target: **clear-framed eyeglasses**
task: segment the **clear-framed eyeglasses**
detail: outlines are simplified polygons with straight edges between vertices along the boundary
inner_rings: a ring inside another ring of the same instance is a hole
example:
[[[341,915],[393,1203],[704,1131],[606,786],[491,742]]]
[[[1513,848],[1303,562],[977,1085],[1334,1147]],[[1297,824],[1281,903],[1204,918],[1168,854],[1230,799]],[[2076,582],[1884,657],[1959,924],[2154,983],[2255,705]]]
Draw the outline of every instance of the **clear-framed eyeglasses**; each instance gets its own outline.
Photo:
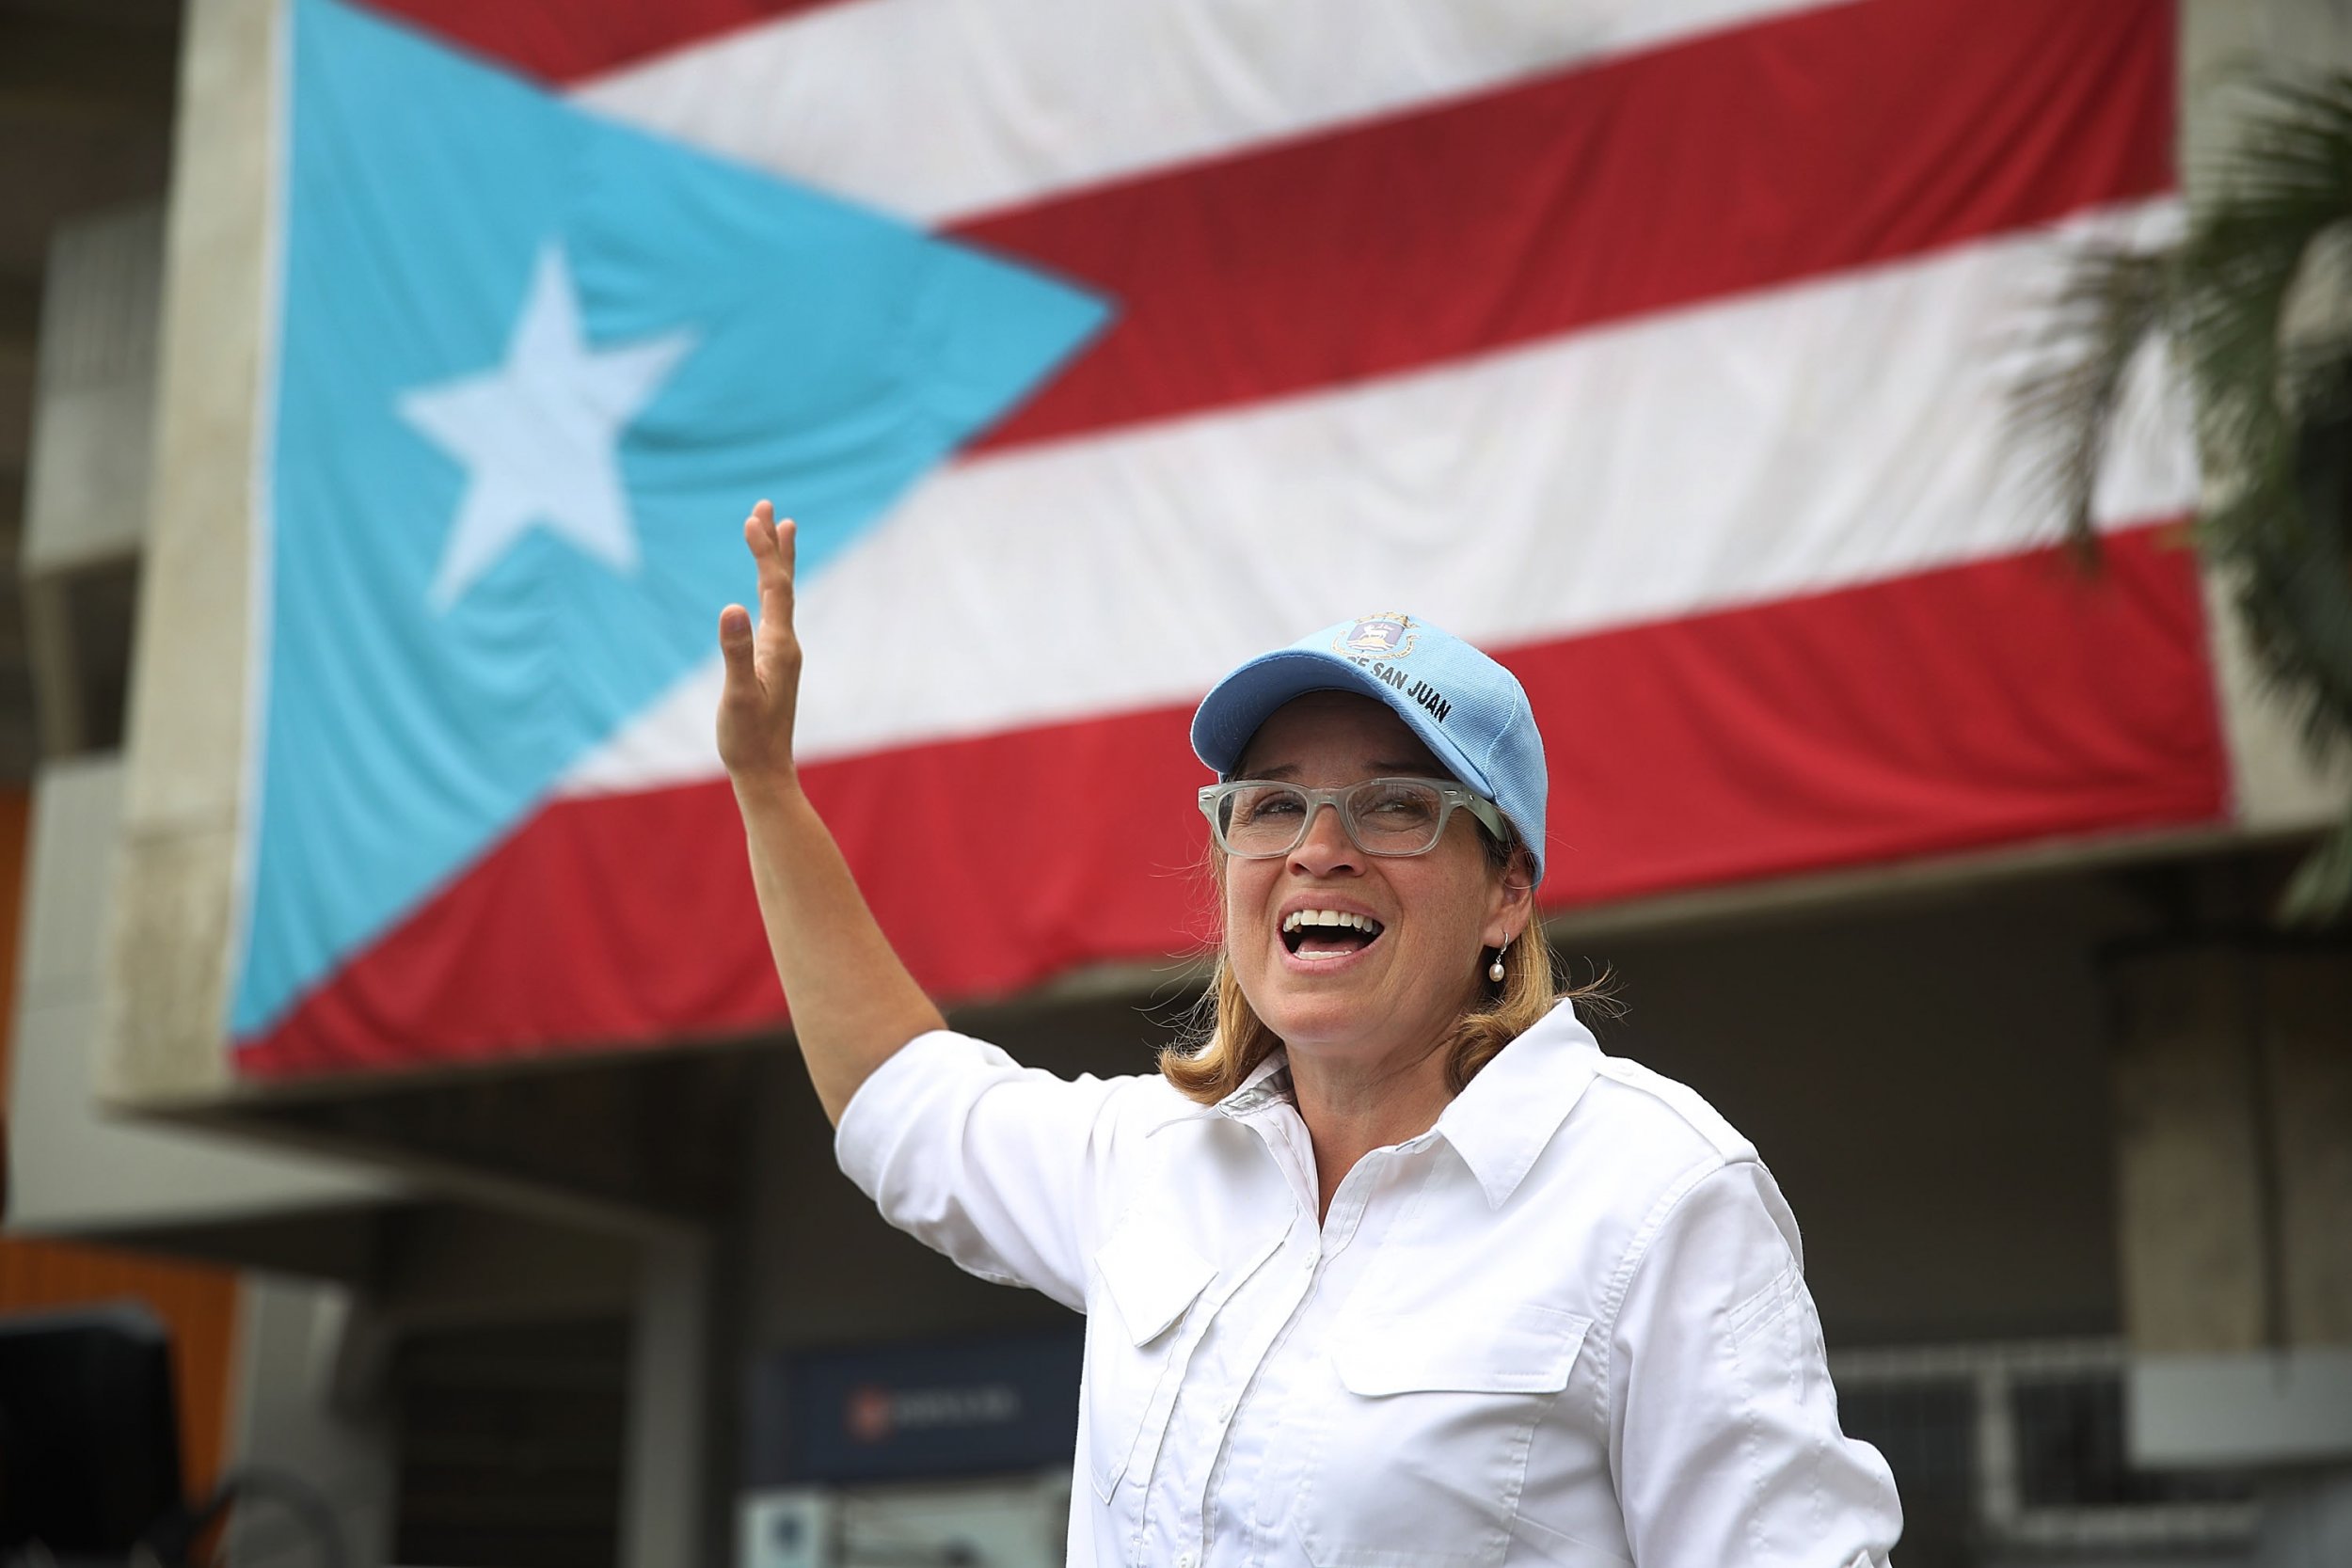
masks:
[[[1361,852],[1375,856],[1406,857],[1427,853],[1438,845],[1454,810],[1468,810],[1499,843],[1507,839],[1502,816],[1491,801],[1451,781],[1399,777],[1373,779],[1343,786],[1312,789],[1282,782],[1244,780],[1206,786],[1200,791],[1200,805],[1221,849],[1238,859],[1263,859],[1287,855],[1304,842],[1316,811],[1327,805],[1336,810],[1347,837]]]

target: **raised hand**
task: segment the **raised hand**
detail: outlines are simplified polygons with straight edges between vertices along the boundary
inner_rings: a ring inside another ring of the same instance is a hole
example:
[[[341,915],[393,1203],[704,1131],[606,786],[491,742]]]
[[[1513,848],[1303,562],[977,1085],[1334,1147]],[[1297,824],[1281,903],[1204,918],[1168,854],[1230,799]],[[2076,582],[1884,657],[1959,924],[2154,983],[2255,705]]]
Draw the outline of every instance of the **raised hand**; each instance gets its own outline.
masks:
[[[791,749],[803,654],[793,626],[795,528],[763,499],[744,523],[744,538],[757,568],[758,621],[740,605],[728,605],[719,619],[725,679],[717,715],[717,739],[744,823],[753,885],[798,1042],[826,1114],[837,1122],[851,1096],[878,1066],[916,1036],[945,1027],[940,1014],[898,960],[858,891],[846,861],[797,780]]]
[[[737,784],[789,781],[793,776],[792,738],[803,655],[793,626],[795,528],[791,519],[777,520],[771,501],[760,499],[743,523],[744,539],[757,568],[758,625],[742,605],[729,604],[720,616],[719,636],[725,667],[724,684],[717,716],[717,739],[722,761]]]

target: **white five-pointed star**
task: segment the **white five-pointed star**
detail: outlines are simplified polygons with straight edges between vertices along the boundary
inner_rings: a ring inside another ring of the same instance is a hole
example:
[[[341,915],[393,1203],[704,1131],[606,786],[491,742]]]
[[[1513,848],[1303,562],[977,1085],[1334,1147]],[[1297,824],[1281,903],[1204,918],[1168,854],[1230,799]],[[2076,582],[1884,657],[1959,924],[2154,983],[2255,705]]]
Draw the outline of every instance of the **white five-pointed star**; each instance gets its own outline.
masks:
[[[621,432],[652,399],[693,344],[693,334],[682,330],[612,348],[592,349],[583,338],[578,297],[560,245],[543,246],[502,366],[477,374],[410,390],[398,403],[400,415],[466,467],[469,475],[428,599],[436,611],[446,611],[532,527],[542,527],[622,574],[634,572],[640,554],[616,453]]]

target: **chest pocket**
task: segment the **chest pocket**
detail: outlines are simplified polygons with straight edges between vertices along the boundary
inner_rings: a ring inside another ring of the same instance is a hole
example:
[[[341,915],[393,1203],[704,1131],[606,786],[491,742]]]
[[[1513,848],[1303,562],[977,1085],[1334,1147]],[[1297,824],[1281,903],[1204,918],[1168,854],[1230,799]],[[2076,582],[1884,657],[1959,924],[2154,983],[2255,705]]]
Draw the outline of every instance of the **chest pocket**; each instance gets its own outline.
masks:
[[[1109,1501],[1122,1478],[1132,1473],[1139,1484],[1149,1479],[1183,1373],[1177,1344],[1190,1339],[1183,1326],[1186,1316],[1216,1273],[1215,1265],[1181,1239],[1156,1227],[1132,1222],[1121,1227],[1093,1259],[1099,1286],[1089,1311],[1084,1387],[1088,1417],[1090,1476],[1099,1498]]]
[[[1591,1320],[1532,1303],[1508,1309],[1500,1322],[1480,1327],[1468,1313],[1456,1323],[1424,1324],[1375,1320],[1343,1337],[1334,1349],[1335,1370],[1350,1394],[1373,1398],[1424,1391],[1487,1393],[1557,1393],[1565,1388]]]
[[[1567,1386],[1592,1320],[1527,1302],[1484,1318],[1473,1312],[1406,1319],[1371,1317],[1341,1330],[1330,1356],[1343,1394],[1324,1434],[1301,1506],[1301,1539],[1309,1559],[1322,1568],[1479,1568],[1502,1562],[1510,1542],[1535,1423]]]

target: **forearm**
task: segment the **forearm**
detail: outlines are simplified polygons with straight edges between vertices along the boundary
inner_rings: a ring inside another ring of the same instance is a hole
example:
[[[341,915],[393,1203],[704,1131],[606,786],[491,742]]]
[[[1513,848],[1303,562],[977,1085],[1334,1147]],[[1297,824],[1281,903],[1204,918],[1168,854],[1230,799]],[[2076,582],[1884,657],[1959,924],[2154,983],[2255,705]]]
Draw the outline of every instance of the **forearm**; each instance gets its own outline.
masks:
[[[941,1015],[899,960],[866,905],[835,842],[793,776],[736,783],[758,905],[807,1069],[829,1119],[836,1123],[853,1095],[872,1072],[912,1038],[945,1025]]]

